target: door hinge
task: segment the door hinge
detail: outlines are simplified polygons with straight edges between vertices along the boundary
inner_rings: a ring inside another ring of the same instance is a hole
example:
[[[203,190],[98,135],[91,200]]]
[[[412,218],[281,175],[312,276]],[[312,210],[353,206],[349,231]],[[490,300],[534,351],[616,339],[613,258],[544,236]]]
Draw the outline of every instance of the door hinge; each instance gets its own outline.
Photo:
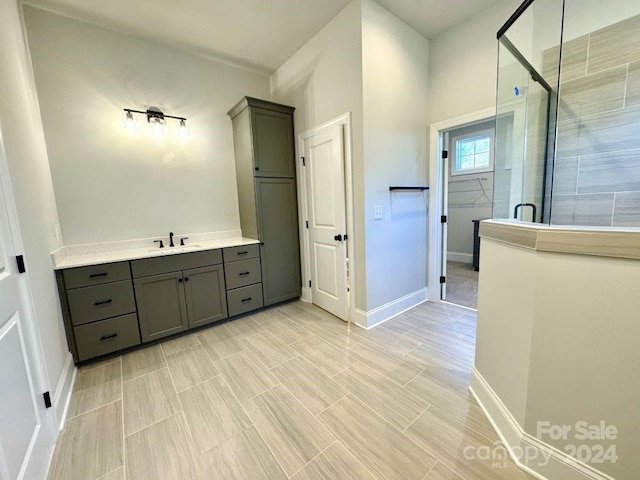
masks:
[[[303,155],[301,158],[303,165],[303,166],[307,166],[306,165],[305,157]]]
[[[43,396],[46,409],[52,407],[52,404],[49,391],[48,391],[43,394]]]
[[[442,284],[446,283],[446,277],[444,276],[440,276],[440,277],[439,281],[441,285]]]
[[[446,215],[442,215],[441,218],[441,223],[447,223],[447,217]]]
[[[17,258],[16,259],[18,270],[19,273],[25,273],[26,271],[24,259],[23,255],[19,255],[15,257]]]
[[[308,220],[305,221],[306,226],[307,230],[309,228],[309,224]]]
[[[309,287],[313,286],[312,285],[312,283],[310,279],[309,281]]]
[[[446,150],[443,150],[442,153],[442,159],[447,159],[449,154],[450,153]]]

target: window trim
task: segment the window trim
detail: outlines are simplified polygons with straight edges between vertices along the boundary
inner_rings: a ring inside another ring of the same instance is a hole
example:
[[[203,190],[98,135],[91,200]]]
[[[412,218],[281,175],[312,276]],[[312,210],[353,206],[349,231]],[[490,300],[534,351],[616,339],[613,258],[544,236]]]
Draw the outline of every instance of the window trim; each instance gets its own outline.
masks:
[[[450,166],[450,175],[453,176],[493,172],[494,170],[494,146],[495,140],[494,129],[487,129],[478,131],[471,134],[460,135],[451,138],[451,144],[454,151],[452,152]],[[475,138],[486,137],[488,136],[490,141],[489,150],[489,165],[486,167],[480,167],[471,169],[457,170],[456,166],[458,154],[458,142]]]

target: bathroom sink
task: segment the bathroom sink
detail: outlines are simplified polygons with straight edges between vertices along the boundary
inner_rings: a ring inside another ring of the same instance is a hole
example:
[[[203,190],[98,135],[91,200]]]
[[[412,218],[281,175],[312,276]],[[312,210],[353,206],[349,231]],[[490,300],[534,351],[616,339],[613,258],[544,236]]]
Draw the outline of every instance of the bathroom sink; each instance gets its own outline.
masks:
[[[187,245],[189,246],[166,247],[161,249],[157,248],[149,250],[149,252],[154,253],[160,254],[179,253],[183,253],[203,248],[199,245]]]

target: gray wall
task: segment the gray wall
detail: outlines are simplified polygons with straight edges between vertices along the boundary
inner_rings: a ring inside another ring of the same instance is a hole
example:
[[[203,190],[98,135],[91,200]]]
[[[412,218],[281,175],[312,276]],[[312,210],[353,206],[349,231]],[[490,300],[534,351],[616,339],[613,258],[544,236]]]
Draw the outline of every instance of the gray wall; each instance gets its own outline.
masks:
[[[564,43],[560,93],[559,133],[553,184],[552,223],[570,225],[640,227],[640,120],[640,19],[639,15]],[[554,62],[546,62],[547,68],[543,75],[553,78]],[[548,57],[557,56],[557,48],[546,51]]]
[[[270,98],[268,77],[222,64],[175,49],[171,46],[144,40],[25,6],[25,17],[56,198],[65,245],[154,237],[172,232],[199,233],[239,230],[239,219],[231,122],[225,113],[245,95]],[[186,116],[191,136],[185,141],[175,135],[176,122],[169,121],[167,134],[159,140],[148,131],[145,117],[139,117],[139,132],[133,135],[123,127],[123,108],[145,109],[149,105],[159,106],[168,114]]]

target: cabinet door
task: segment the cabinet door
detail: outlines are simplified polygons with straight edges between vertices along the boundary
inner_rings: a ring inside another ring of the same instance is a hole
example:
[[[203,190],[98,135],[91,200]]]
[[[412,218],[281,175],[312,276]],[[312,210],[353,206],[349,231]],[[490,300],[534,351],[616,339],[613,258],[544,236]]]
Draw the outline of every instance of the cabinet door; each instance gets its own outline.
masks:
[[[189,327],[191,328],[227,318],[227,305],[225,291],[224,270],[221,264],[216,266],[206,267],[183,271],[187,307],[189,323]]]
[[[299,297],[301,293],[301,283],[298,220],[296,190],[296,183],[294,179],[256,178],[256,199],[258,214],[259,237],[262,243],[261,256],[264,306],[268,306],[282,301]]]
[[[135,290],[142,341],[147,342],[171,335],[188,329],[187,313],[182,272],[178,272],[141,278],[134,280]]]
[[[273,111],[253,108],[251,112],[251,128],[253,140],[254,172],[256,177],[282,177],[295,178],[292,115]]]

